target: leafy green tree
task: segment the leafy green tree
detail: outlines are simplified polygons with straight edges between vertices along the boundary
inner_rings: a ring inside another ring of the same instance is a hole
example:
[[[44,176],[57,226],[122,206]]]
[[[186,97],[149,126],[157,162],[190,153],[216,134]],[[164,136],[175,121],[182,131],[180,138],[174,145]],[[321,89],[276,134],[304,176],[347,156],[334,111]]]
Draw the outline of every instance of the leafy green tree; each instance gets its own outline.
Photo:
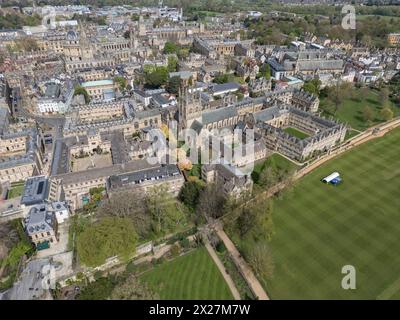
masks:
[[[199,198],[200,194],[204,187],[200,182],[196,181],[187,181],[183,186],[180,191],[179,196],[179,198],[184,204],[193,209],[195,209],[199,201]]]
[[[168,57],[168,65],[167,67],[169,72],[175,72],[177,71],[178,63],[178,59],[174,56],[172,55]]]
[[[83,232],[78,235],[77,242],[77,250],[80,261],[85,265],[92,267],[98,266],[104,263],[108,257],[118,256],[123,259],[126,259],[135,252],[138,237],[131,219],[126,218],[106,217],[88,226]]]
[[[264,187],[269,188],[275,185],[278,181],[278,179],[276,171],[272,167],[268,166],[263,170],[262,171],[259,176],[258,184]]]
[[[179,89],[181,85],[182,82],[180,77],[178,76],[173,76],[175,77],[171,77],[168,82],[166,88],[167,91],[172,94],[177,94],[179,93]]]
[[[168,79],[168,75],[169,73],[167,68],[165,67],[159,66],[161,67],[156,67],[154,71],[149,73],[146,73],[145,78],[146,85],[147,85],[153,88],[158,88],[167,83]]]
[[[368,123],[369,123],[373,120],[374,114],[372,108],[368,106],[366,106],[363,110],[362,112],[363,120]]]
[[[231,82],[235,81],[234,80],[234,75],[232,74],[224,73],[226,74],[221,74],[216,76],[213,81],[214,82],[220,84]]]
[[[313,80],[306,81],[303,87],[304,90],[308,92],[317,96],[319,96],[320,92],[320,88],[321,82],[319,79],[311,79]]]
[[[260,71],[261,75],[267,79],[268,81],[271,77],[271,73],[270,66],[268,63],[261,65]]]
[[[184,60],[189,56],[190,52],[191,51],[187,48],[179,48],[178,52],[177,53],[179,59]]]
[[[118,278],[114,275],[110,275],[106,277],[100,277],[95,281],[90,283],[82,289],[76,299],[79,300],[104,300],[108,299],[111,295],[114,289],[118,283]]]
[[[127,83],[128,85],[126,78],[125,78],[122,76],[118,76],[114,77],[114,82],[117,83],[120,91],[124,91],[127,87]]]
[[[145,201],[146,205],[146,209],[148,213],[152,217],[153,225],[153,229],[156,234],[160,234],[162,232],[173,231],[179,226],[186,222],[186,218],[184,214],[177,208],[176,201],[169,192],[167,185],[162,185],[160,186],[156,186],[150,189],[147,194]]]
[[[166,54],[170,54],[177,53],[178,48],[176,44],[176,43],[169,41],[168,40],[165,44],[163,52]]]
[[[85,102],[87,105],[90,101],[90,98],[88,93],[86,89],[83,87],[79,85],[78,85],[74,87],[74,92],[73,96],[82,95],[84,96]]]
[[[151,217],[147,213],[145,209],[145,205],[143,197],[136,192],[126,191],[124,192],[114,193],[111,197],[102,203],[97,212],[98,216],[103,217],[114,217],[125,218],[130,219],[133,223],[136,231],[140,236],[143,239],[147,238],[151,230]]]
[[[392,110],[388,107],[383,107],[385,108],[381,109],[380,114],[383,120],[388,121],[392,119],[393,119],[394,114]]]

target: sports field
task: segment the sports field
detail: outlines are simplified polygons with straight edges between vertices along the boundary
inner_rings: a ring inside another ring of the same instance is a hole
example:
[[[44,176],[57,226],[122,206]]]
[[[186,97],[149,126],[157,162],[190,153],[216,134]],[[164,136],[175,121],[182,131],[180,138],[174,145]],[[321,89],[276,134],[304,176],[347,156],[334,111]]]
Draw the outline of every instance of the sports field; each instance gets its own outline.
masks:
[[[266,289],[273,299],[387,299],[400,298],[400,128],[383,137],[364,144],[331,161],[300,180],[291,192],[286,192],[281,200],[275,200],[273,215],[275,233],[272,238],[271,245],[275,266],[273,279],[267,282]],[[356,270],[356,290],[345,290],[341,288],[342,275],[341,270],[344,265],[353,265]],[[337,187],[324,184],[319,180],[336,170],[343,177],[343,183]]]
[[[161,264],[154,269],[143,274],[140,278],[150,286],[154,291],[158,293],[161,299],[185,300],[188,299],[210,299],[214,300],[233,299],[230,291],[222,275],[204,247],[196,250],[186,255],[179,257],[172,261]]]

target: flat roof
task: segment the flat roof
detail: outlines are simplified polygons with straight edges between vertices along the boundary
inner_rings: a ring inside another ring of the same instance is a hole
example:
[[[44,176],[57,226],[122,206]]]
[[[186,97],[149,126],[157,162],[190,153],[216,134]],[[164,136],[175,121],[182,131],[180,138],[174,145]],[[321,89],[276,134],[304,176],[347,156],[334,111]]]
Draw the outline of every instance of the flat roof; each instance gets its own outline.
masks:
[[[109,85],[113,85],[113,80],[109,80],[105,79],[106,80],[100,80],[84,82],[81,84],[83,88],[87,87],[100,86]]]
[[[21,200],[21,204],[30,205],[37,204],[43,202],[47,198],[48,192],[48,179],[44,176],[34,176],[36,177],[31,177],[27,179],[25,183],[24,190]]]

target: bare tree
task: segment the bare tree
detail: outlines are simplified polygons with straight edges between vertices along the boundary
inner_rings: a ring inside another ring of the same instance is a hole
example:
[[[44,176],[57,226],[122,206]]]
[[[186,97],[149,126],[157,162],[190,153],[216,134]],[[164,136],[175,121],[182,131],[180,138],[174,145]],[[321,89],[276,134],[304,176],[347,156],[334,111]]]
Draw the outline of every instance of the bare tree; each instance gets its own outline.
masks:
[[[247,255],[247,259],[249,263],[253,268],[255,272],[258,277],[265,280],[267,279],[271,279],[273,275],[274,269],[274,264],[272,254],[269,245],[265,242],[258,242],[253,245],[249,250]]]
[[[135,275],[130,275],[123,284],[116,287],[113,291],[111,295],[111,300],[155,300],[159,299],[158,294],[152,291],[146,284],[141,282]]]
[[[143,197],[136,192],[132,191],[125,191],[123,192],[114,194],[105,202],[102,205],[98,210],[98,214],[100,217],[111,216],[123,218],[128,218],[133,220],[135,228],[139,235],[143,236],[147,235],[151,228],[151,218],[147,213],[146,215],[145,205]]]
[[[206,219],[213,218],[218,218],[222,216],[224,212],[224,207],[226,200],[225,196],[224,196],[220,186],[216,184],[208,184],[201,192],[199,198],[199,202],[196,209],[197,213],[206,217]]]

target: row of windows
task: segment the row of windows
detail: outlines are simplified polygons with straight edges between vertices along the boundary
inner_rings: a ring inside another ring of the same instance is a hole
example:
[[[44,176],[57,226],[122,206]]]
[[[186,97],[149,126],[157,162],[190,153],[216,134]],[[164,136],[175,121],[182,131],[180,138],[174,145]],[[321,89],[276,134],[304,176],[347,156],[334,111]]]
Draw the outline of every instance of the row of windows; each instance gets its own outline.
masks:
[[[146,120],[144,122],[144,126],[149,126],[150,124],[150,126],[154,124],[158,124],[158,118],[156,118],[152,119],[148,120],[150,121]],[[135,122],[134,124],[134,128],[137,129],[139,129],[139,122]]]
[[[45,237],[44,233],[41,233],[39,238],[39,234],[35,234],[34,237],[36,239],[42,238]],[[50,236],[51,235],[49,231],[47,231],[47,236]]]

